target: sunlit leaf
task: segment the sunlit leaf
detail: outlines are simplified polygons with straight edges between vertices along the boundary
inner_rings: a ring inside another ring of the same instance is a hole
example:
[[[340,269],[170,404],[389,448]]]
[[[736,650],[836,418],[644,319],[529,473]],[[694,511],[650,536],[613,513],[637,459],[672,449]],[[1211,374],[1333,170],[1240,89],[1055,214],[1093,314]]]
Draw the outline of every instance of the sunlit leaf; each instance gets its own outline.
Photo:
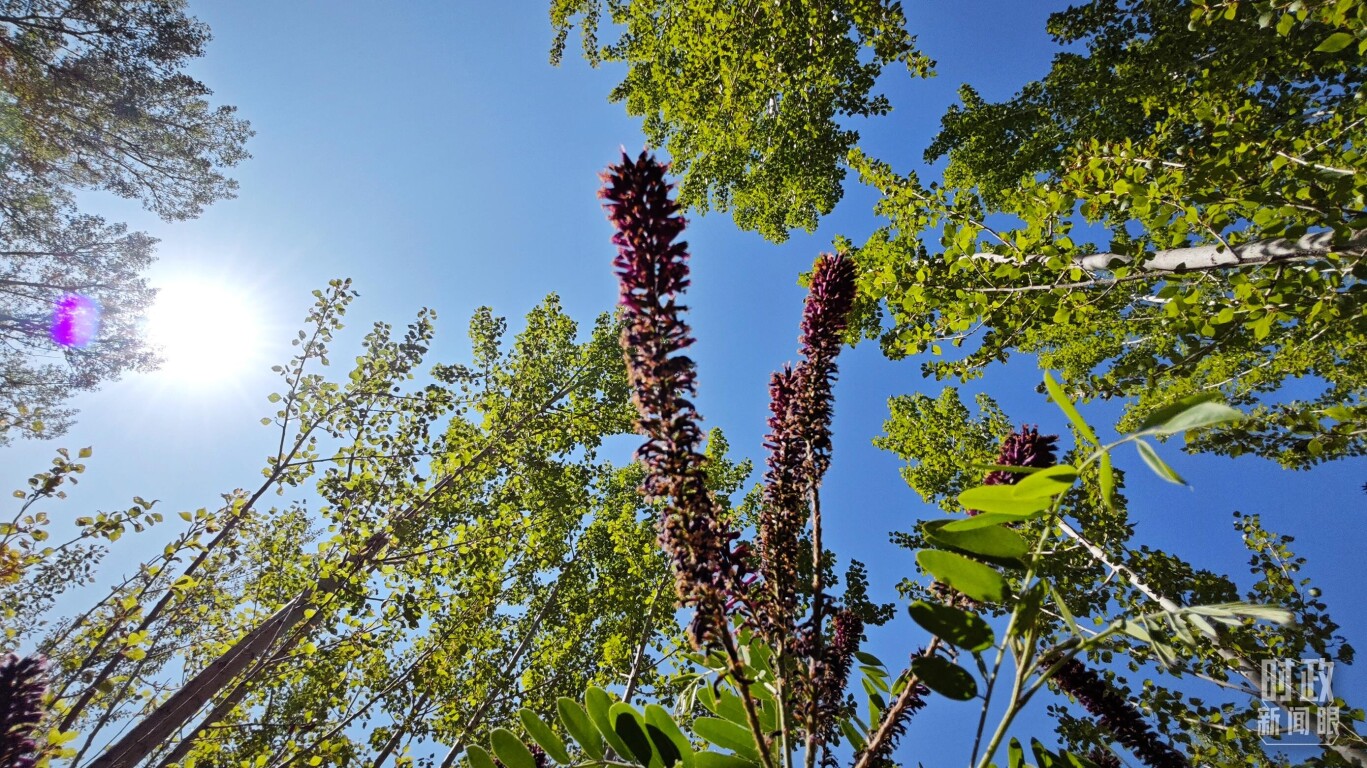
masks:
[[[1142,459],[1157,476],[1169,482],[1180,485],[1186,485],[1186,481],[1160,458],[1154,449],[1146,442],[1142,440],[1136,440],[1135,445]]]
[[[1212,401],[1219,393],[1205,393],[1200,395],[1183,399],[1169,406],[1159,409],[1148,416],[1140,425],[1137,434],[1169,435],[1185,432],[1189,430],[1221,424],[1237,422],[1246,416],[1242,412],[1221,403]]]
[[[557,702],[557,709],[562,725],[580,747],[591,759],[600,760],[604,755],[601,744],[602,739],[584,709],[575,701],[566,697],[558,697]]]
[[[572,762],[567,749],[563,741],[549,726],[541,717],[531,710],[523,708],[518,714],[521,721],[528,734],[552,760],[563,765],[568,765]]]
[[[1021,536],[1013,531],[1000,525],[991,525],[966,531],[946,529],[950,521],[931,521],[922,526],[928,541],[935,544],[970,554],[1007,562],[1018,562],[1028,554],[1029,546]]]
[[[1000,573],[988,566],[953,552],[926,549],[917,553],[917,563],[937,579],[969,597],[982,602],[998,602],[1004,598],[1006,583]]]
[[[487,750],[478,745],[471,745],[467,747],[466,755],[470,768],[498,768]]]
[[[1100,445],[1100,442],[1092,428],[1088,425],[1060,385],[1047,370],[1044,375],[1044,381],[1046,389],[1055,403],[1065,415],[1077,430],[1080,435],[1094,444]]]
[[[731,721],[718,718],[702,717],[694,720],[693,729],[696,734],[714,745],[731,750],[742,756],[757,760],[759,755],[754,736],[749,729]]]
[[[504,728],[496,728],[489,734],[494,755],[503,763],[505,768],[536,768],[536,761],[530,750],[526,746],[516,735]]]
[[[959,502],[966,509],[1012,516],[1016,519],[1028,519],[1049,508],[1051,501],[1048,497],[1024,498],[1015,495],[1013,486],[1007,485],[978,486],[965,490],[958,497]]]
[[[1049,498],[1068,490],[1076,481],[1078,474],[1076,468],[1066,464],[1049,467],[1026,477],[1016,484],[1004,487],[1011,488],[1015,497],[1026,499]]]

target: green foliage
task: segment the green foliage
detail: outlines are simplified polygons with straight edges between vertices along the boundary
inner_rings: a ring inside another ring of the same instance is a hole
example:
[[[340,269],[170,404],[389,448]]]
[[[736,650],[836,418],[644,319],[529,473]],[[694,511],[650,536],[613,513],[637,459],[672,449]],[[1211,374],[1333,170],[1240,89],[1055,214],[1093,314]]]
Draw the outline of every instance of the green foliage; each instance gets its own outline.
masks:
[[[913,620],[925,630],[951,644],[969,651],[982,651],[996,644],[991,627],[985,621],[975,614],[949,606],[923,601],[915,601],[908,608]]]
[[[251,132],[231,107],[210,107],[207,87],[183,72],[190,61],[201,56],[210,37],[206,26],[185,14],[184,0],[139,0],[135,2],[51,0],[7,0],[0,4],[0,48],[7,65],[0,70],[0,105],[16,127],[0,135],[5,140],[0,171],[8,182],[2,197],[7,214],[23,216],[42,195],[52,199],[73,187],[97,188],[138,200],[167,220],[197,216],[206,204],[232,195],[236,185],[219,171],[246,158],[242,145]]]
[[[1214,394],[1249,409],[1248,421],[1192,435],[1190,448],[1234,455],[1253,452],[1296,468],[1367,451],[1360,404],[1364,386],[1363,264],[1367,182],[1360,156],[1365,120],[1359,49],[1366,12],[1362,3],[1115,2],[1098,0],[1053,15],[1049,33],[1073,49],[1058,55],[1049,74],[1003,103],[990,103],[966,86],[927,156],[949,158],[942,183],[927,183],[860,154],[853,164],[884,196],[877,209],[889,222],[856,251],[863,272],[864,328],[893,357],[963,346],[964,353],[925,363],[927,374],[968,378],[1017,351],[1037,354],[1043,366],[1061,370],[1080,399],[1123,397],[1133,400],[1120,428],[1133,431],[1149,414],[1180,401]],[[1278,398],[1277,390],[1294,378],[1303,380]],[[1205,252],[1173,250],[1208,244]]]
[[[743,2],[736,0],[608,0],[606,7],[611,22],[623,30],[618,42],[600,47],[596,39],[605,13],[603,0],[552,0],[550,17],[556,32],[551,61],[558,63],[571,27],[579,25],[588,60],[626,63],[626,78],[610,95],[632,115],[643,117],[648,143],[668,150],[679,181],[679,204],[700,211],[732,211],[738,226],[781,242],[792,228],[814,230],[820,216],[830,212],[842,195],[846,155],[858,142],[858,133],[840,124],[842,120],[886,114],[891,108],[886,98],[872,91],[885,66],[902,63],[914,76],[929,76],[932,64],[915,49],[899,2],[867,0],[832,5],[808,2]]]
[[[603,438],[631,429],[616,325],[605,315],[583,337],[553,296],[528,314],[524,329],[513,339],[504,320],[482,309],[471,320],[472,362],[421,367],[435,330],[427,309],[403,332],[376,323],[351,369],[334,381],[314,368],[326,361],[354,294],[347,281],[334,281],[310,313],[293,359],[276,368],[283,381],[266,422],[276,433],[259,486],[225,496],[221,509],[181,513],[182,531],[80,616],[52,621],[53,600],[64,590],[91,582],[109,543],[163,520],[142,498],[129,511],[81,518],[70,543],[47,545],[48,514],[39,510],[85,467],[61,452],[52,470],[34,477],[14,521],[0,532],[4,631],[9,645],[32,637],[54,663],[54,733],[80,734],[67,757],[103,764],[122,759],[216,765],[277,759],[333,764],[399,758],[422,743],[454,745],[447,762],[501,725],[551,716],[587,684],[628,684],[641,694],[670,695],[658,663],[679,632],[668,604],[668,569],[656,543],[654,512],[639,496],[640,467],[615,467],[596,457]],[[707,482],[719,495],[734,493],[750,469],[727,460],[725,437],[712,433]],[[507,766],[521,762],[505,734],[495,752]],[[258,659],[216,678],[206,672],[231,666],[246,648]],[[263,507],[270,491],[300,499],[278,508]],[[204,695],[202,713],[175,705],[188,695]],[[134,735],[104,746],[119,728]],[[656,727],[647,718],[641,731],[653,740]],[[176,735],[141,738],[170,726]]]
[[[917,456],[920,460],[901,469],[902,478],[928,502],[936,502],[947,512],[957,511],[958,507],[953,501],[961,491],[978,481],[962,471],[965,467],[984,466],[994,463],[999,443],[1013,428],[1004,413],[986,396],[977,397],[977,406],[984,416],[972,419],[956,388],[946,387],[935,400],[923,394],[899,396],[889,399],[890,416],[884,426],[885,434],[874,438],[874,445],[904,457]]]
[[[1226,727],[1257,720],[1260,658],[1352,658],[1353,654],[1307,581],[1293,575],[1305,561],[1294,558],[1287,539],[1266,533],[1255,518],[1235,517],[1258,582],[1242,596],[1230,577],[1199,570],[1172,555],[1130,543],[1122,474],[1100,460],[1128,441],[1144,446],[1143,435],[1174,434],[1237,422],[1243,414],[1199,397],[1152,415],[1141,431],[1105,443],[1065,394],[1070,389],[1046,375],[1046,388],[1073,425],[1080,442],[1069,463],[1032,472],[1014,484],[971,487],[958,494],[964,509],[989,509],[964,519],[927,521],[915,533],[894,535],[895,542],[918,550],[917,561],[941,583],[927,590],[904,581],[903,593],[919,598],[910,607],[913,620],[945,642],[979,654],[995,643],[1016,663],[1002,724],[1047,686],[1091,707],[1135,695],[1169,738],[1198,764],[1232,764],[1265,749],[1252,729]],[[929,426],[971,435],[985,421],[956,408],[957,425],[942,409],[902,409],[888,425],[889,434],[917,436]],[[1067,752],[1109,751],[1116,734],[1056,704],[1050,707]],[[912,463],[924,457],[937,462],[936,480],[959,487],[992,468],[961,454],[958,468],[946,463],[933,440],[892,441]],[[1076,673],[1061,682],[1054,675],[1084,658],[1108,663],[1126,657],[1129,671],[1145,677],[1141,691],[1131,694],[1123,674],[1111,670],[1087,674],[1115,694],[1080,691]],[[1225,681],[1242,677],[1254,695],[1231,699],[1190,695],[1154,677],[1159,671]],[[930,689],[955,699],[972,693],[963,678],[968,673],[941,660],[918,662]],[[1330,760],[1359,759],[1363,740],[1349,729],[1342,731]],[[1004,655],[994,664],[979,663],[985,679],[976,686],[989,699],[1001,695],[997,680]],[[1166,480],[1177,474],[1149,447],[1152,470]],[[1005,630],[994,631],[978,611],[1009,615]],[[949,495],[926,486],[918,490],[949,508]],[[1043,751],[1035,759],[1071,764],[1065,754]],[[928,476],[913,465],[904,475],[913,482]],[[1001,595],[984,593],[982,584],[1001,582]],[[1111,493],[1102,494],[1100,479],[1111,474]],[[1001,514],[1013,517],[1011,529],[992,520]],[[1343,701],[1343,724],[1356,717]],[[986,402],[984,411],[996,415],[995,405]],[[1020,749],[1007,748],[1014,761]]]
[[[52,438],[62,435],[74,414],[64,404],[73,396],[130,372],[148,370],[157,362],[137,326],[154,297],[142,276],[153,260],[154,238],[77,210],[74,195],[77,189],[97,189],[137,200],[168,221],[196,217],[206,205],[232,195],[236,185],[222,172],[247,157],[242,145],[252,132],[230,107],[210,107],[208,88],[184,72],[191,61],[202,55],[210,34],[205,26],[186,14],[183,0],[38,0],[1,0],[0,9],[0,243],[0,445],[16,436]],[[71,291],[98,302],[102,326],[93,340],[81,348],[58,347],[48,334],[54,302]]]

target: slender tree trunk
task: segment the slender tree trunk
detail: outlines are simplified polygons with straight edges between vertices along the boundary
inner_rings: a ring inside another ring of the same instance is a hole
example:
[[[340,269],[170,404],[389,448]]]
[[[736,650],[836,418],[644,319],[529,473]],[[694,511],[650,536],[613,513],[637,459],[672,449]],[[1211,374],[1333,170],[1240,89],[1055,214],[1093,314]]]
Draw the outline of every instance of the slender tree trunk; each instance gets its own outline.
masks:
[[[277,640],[301,619],[307,603],[296,597],[244,637],[225,653],[211,663],[147,717],[138,723],[122,738],[89,764],[93,768],[130,768],[143,760],[157,747],[166,742],[197,712],[229,683],[269,652]]]
[[[414,704],[402,727],[396,729],[377,754],[372,763],[372,768],[381,768],[388,759],[398,748],[417,714],[428,703],[429,695],[425,692]]]
[[[320,623],[324,614],[321,604],[323,600],[314,598],[306,602],[315,612],[311,619],[303,619],[306,611],[300,610],[292,620],[286,619],[277,624],[264,651],[253,658],[230,679],[241,677],[231,689],[217,701],[207,714],[190,730],[158,764],[160,768],[181,762],[189,753],[200,737],[208,727],[225,719],[248,693],[250,681],[261,671],[270,667],[281,661],[300,639],[306,636]],[[340,587],[342,583],[333,581],[320,584],[318,595],[332,596]],[[205,704],[206,699],[191,711],[190,716]],[[301,620],[302,626],[293,626]],[[283,638],[285,642],[277,644]]]
[[[572,558],[561,570],[545,602],[528,628],[505,668],[502,677],[506,680],[510,679],[525,652],[529,649],[544,620],[554,606],[566,571],[574,563]],[[465,748],[465,738],[473,729],[478,727],[496,697],[496,692],[491,691],[483,700],[464,726],[462,735],[447,753],[441,764],[441,768],[450,768],[459,754]]]
[[[1132,266],[1145,273],[1171,273],[1246,266],[1302,260],[1334,252],[1361,255],[1367,250],[1367,230],[1358,230],[1342,246],[1333,247],[1333,232],[1323,232],[1305,235],[1296,240],[1276,239],[1251,242],[1227,248],[1219,244],[1156,251],[1136,264],[1132,264],[1132,257],[1111,253],[1097,253],[1074,258],[1074,265],[1090,271],[1107,270],[1119,265]],[[1019,258],[993,253],[976,253],[972,257],[995,262],[1015,261]],[[1043,260],[1047,257],[1034,255],[1025,257],[1027,261]]]
[[[322,612],[317,609],[347,583],[345,577],[323,579],[315,586],[296,596],[259,626],[246,634],[226,652],[191,679],[167,700],[129,730],[125,735],[89,764],[90,768],[133,768],[184,727],[204,705],[223,692],[230,683],[271,653],[276,640],[289,637],[291,646],[303,636],[296,632],[309,607],[316,611],[311,621],[321,621]],[[567,384],[498,435],[490,437],[485,446],[464,465],[441,479],[418,501],[395,515],[391,522],[397,525],[425,512],[438,495],[465,472],[479,465],[498,449],[502,448],[536,418],[544,414],[576,385],[579,377],[575,375]],[[388,547],[390,540],[386,534],[375,534],[363,548],[338,565],[338,572],[345,575],[376,568],[378,558]],[[184,754],[198,737],[202,725],[179,743],[172,754]],[[245,686],[233,694],[240,698],[245,692]],[[224,715],[231,707],[221,710]]]
[[[656,609],[661,601],[663,592],[669,584],[669,578],[662,581],[651,600],[651,604],[646,615],[639,642],[636,648],[626,684],[622,701],[630,705],[640,680],[646,650],[654,633],[654,621]]]
[[[66,712],[59,726],[59,730],[70,730],[98,691],[101,683],[108,679],[125,659],[116,652],[86,685],[85,689]],[[224,540],[235,532],[243,514],[251,509],[251,505],[270,485],[273,479],[265,483],[249,503],[245,504],[225,522],[222,528],[207,545],[203,547],[181,574],[192,577]],[[168,589],[135,627],[134,632],[143,632],[149,629],[169,608],[177,596],[174,590]],[[111,628],[98,642],[90,654],[97,654],[116,633]]]

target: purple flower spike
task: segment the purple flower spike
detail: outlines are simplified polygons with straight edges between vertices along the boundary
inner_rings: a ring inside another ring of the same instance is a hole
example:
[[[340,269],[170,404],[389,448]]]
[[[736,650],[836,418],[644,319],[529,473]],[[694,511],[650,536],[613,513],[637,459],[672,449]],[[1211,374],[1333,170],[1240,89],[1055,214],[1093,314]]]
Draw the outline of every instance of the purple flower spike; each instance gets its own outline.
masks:
[[[40,657],[19,657],[11,653],[0,659],[0,765],[9,768],[32,768],[37,760],[38,746],[32,737],[43,714],[41,701],[46,689],[43,678],[47,663]]]
[[[1153,768],[1190,768],[1190,762],[1172,746],[1162,740],[1145,721],[1141,713],[1100,675],[1076,659],[1068,659],[1053,676],[1052,681],[1062,690],[1074,698],[1120,743],[1132,751],[1144,764]]]
[[[79,294],[69,293],[64,295],[55,302],[51,327],[51,338],[57,344],[64,347],[82,347],[88,344],[97,334],[100,324],[100,306],[94,299]]]
[[[1048,468],[1056,464],[1056,451],[1057,435],[1039,435],[1038,428],[1022,425],[1019,430],[1007,436],[1000,446],[996,461],[997,465],[1006,466]],[[1013,485],[1019,482],[1025,475],[1003,470],[995,470],[985,475],[983,485]],[[974,516],[979,515],[979,510],[967,509],[967,514]]]
[[[623,322],[622,343],[638,418],[638,430],[647,438],[637,455],[648,472],[643,489],[649,497],[666,502],[660,522],[660,543],[672,560],[679,603],[697,609],[689,632],[695,648],[712,643],[726,630],[725,607],[743,595],[744,564],[731,547],[732,534],[728,530],[704,481],[701,420],[689,398],[695,395],[695,366],[683,352],[693,342],[679,300],[688,283],[687,243],[676,240],[685,227],[665,177],[666,167],[644,153],[634,161],[624,153],[621,162],[608,168],[600,194],[617,233],[612,239],[618,250],[615,265],[619,283]]]
[[[765,439],[768,452],[764,506],[760,514],[759,534],[760,570],[766,585],[763,629],[772,640],[792,634],[797,606],[798,540],[808,518],[808,495],[819,485],[831,459],[832,388],[837,374],[836,360],[855,298],[857,273],[853,262],[843,256],[823,254],[815,264],[804,309],[800,341],[801,360],[795,368],[787,368],[771,377],[770,432]]]

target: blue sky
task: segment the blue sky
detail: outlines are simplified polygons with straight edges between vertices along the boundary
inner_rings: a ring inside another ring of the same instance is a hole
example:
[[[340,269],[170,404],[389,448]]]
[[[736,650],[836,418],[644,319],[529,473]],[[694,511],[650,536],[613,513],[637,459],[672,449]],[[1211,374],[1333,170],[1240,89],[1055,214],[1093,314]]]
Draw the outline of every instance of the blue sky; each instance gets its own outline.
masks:
[[[597,199],[598,173],[620,150],[644,146],[638,123],[605,97],[622,73],[613,66],[593,71],[570,51],[559,70],[546,63],[551,33],[542,0],[484,3],[283,3],[266,0],[191,2],[191,11],[211,26],[215,39],[194,73],[254,124],[253,157],[238,169],[239,197],[213,206],[196,221],[166,224],[124,202],[93,195],[83,198],[91,209],[162,238],[157,280],[204,274],[242,291],[271,334],[253,369],[232,374],[230,385],[203,390],[156,375],[133,376],[75,401],[83,413],[69,435],[55,443],[21,443],[2,450],[15,488],[60,445],[96,449],[80,486],[53,514],[63,518],[126,505],[134,494],[161,499],[165,512],[216,505],[220,493],[255,484],[272,435],[258,420],[274,410],[265,399],[276,385],[268,366],[288,358],[292,328],[311,302],[309,292],[334,277],[351,276],[362,296],[349,313],[356,331],[379,319],[402,325],[423,305],[437,309],[439,336],[430,359],[450,361],[466,356],[465,324],[475,307],[488,304],[513,323],[551,291],[583,325],[615,302],[610,231]],[[1367,639],[1357,566],[1363,534],[1367,462],[1359,459],[1293,475],[1261,460],[1182,456],[1169,444],[1163,453],[1194,485],[1186,490],[1151,479],[1131,452],[1119,456],[1129,470],[1136,539],[1247,581],[1246,556],[1230,523],[1233,510],[1262,514],[1270,529],[1291,532],[1349,641]],[[689,297],[700,376],[699,408],[710,426],[722,426],[736,451],[760,460],[769,373],[794,357],[802,296],[795,279],[838,233],[859,241],[876,226],[872,193],[849,184],[844,202],[814,235],[798,233],[783,247],[737,231],[726,214],[693,219],[688,233],[695,275]],[[896,111],[886,118],[858,124],[866,150],[904,170],[921,167],[920,157],[960,82],[971,82],[988,98],[1002,98],[1046,71],[1053,50],[1042,29],[1046,15],[1067,3],[970,0],[955,3],[920,1],[905,4],[922,49],[939,63],[937,79],[913,82],[901,72],[884,79]],[[916,361],[890,362],[868,343],[845,353],[837,395],[836,458],[826,486],[827,543],[838,553],[870,564],[876,593],[887,600],[897,579],[913,571],[912,554],[888,545],[885,533],[935,515],[899,480],[897,458],[872,447],[892,395],[921,391],[936,395],[942,385],[921,379]],[[1013,418],[1064,433],[1057,411],[1034,392],[1039,372],[1025,359],[995,370],[964,392],[990,391]],[[938,702],[913,724],[908,744],[970,713],[973,706]],[[914,628],[903,618],[894,630],[875,635],[875,649],[891,661]],[[1367,677],[1350,668],[1339,672],[1335,690],[1362,703]],[[1114,412],[1092,409],[1098,423]],[[339,350],[358,336],[341,336]]]

